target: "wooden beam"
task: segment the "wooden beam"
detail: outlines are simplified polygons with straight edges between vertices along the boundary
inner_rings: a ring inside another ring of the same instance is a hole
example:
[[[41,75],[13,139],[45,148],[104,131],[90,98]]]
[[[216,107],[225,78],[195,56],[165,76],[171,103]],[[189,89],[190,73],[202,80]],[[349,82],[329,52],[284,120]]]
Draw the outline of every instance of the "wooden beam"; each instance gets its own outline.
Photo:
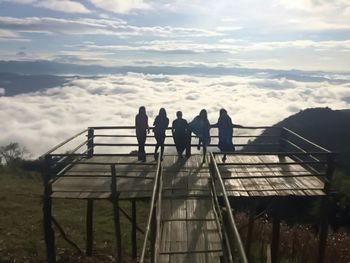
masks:
[[[88,199],[87,201],[86,220],[86,236],[87,234],[86,241],[86,255],[88,256],[92,256],[93,246],[93,201],[92,199]]]
[[[58,222],[54,217],[53,215],[51,218],[53,223],[60,233],[61,237],[79,253],[82,253],[81,249],[79,248],[77,244],[76,244],[71,240],[69,239],[63,229]]]
[[[137,201],[133,200],[131,202],[132,213],[131,217],[132,221],[131,237],[132,249],[132,259],[135,260],[137,259],[137,232],[136,213],[136,202]]]
[[[112,182],[111,183],[112,201],[113,205],[114,219],[115,235],[117,247],[116,252],[116,261],[117,263],[121,263],[123,262],[122,257],[122,252],[121,235],[121,231],[120,220],[118,198],[117,187],[116,172],[115,165],[111,165]]]
[[[132,222],[132,217],[129,215],[127,213],[123,208],[119,207],[120,212],[131,222]],[[136,226],[136,231],[137,229],[140,233],[145,234],[145,231],[141,229],[137,224]],[[136,200],[135,198],[132,200],[136,202]],[[129,199],[127,198],[127,200],[131,200]],[[139,199],[137,199],[137,200],[141,200]],[[149,199],[148,197],[147,200]]]

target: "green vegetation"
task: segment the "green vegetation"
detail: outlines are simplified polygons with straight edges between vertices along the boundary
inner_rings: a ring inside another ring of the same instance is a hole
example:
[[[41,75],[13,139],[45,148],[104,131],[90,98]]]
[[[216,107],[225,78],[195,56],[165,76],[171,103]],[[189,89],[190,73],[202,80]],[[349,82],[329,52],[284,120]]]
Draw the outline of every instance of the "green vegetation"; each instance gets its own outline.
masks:
[[[18,172],[19,171],[11,172],[3,167],[0,170],[0,262],[41,262],[45,261],[45,245],[43,237],[41,197],[43,189],[40,177],[38,173]],[[57,257],[60,262],[97,262],[112,261],[115,245],[112,204],[107,200],[95,201],[94,210],[94,258],[85,258],[81,255],[72,247],[64,241],[56,229],[56,235]],[[85,224],[86,200],[60,200],[56,199],[53,203],[53,215],[63,228],[69,238],[73,241],[84,251],[85,247]],[[129,221],[121,214],[121,224],[123,235],[123,249],[126,256],[131,254],[130,249],[131,233]],[[141,228],[145,229],[145,223],[148,213],[148,205],[138,201],[137,205],[138,215],[138,224]],[[131,209],[129,202],[121,202],[121,206],[130,214]],[[138,233],[138,246],[140,250],[143,240],[143,235]]]

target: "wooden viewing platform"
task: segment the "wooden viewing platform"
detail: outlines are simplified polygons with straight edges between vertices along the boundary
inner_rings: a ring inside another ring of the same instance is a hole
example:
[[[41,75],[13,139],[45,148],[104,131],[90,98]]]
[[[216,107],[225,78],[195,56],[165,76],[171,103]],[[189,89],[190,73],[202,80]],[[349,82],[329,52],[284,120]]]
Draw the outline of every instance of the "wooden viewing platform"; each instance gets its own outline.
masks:
[[[141,255],[137,258],[136,245],[136,219],[131,217],[133,232],[133,258],[141,262],[149,261],[154,262],[248,262],[250,246],[252,221],[250,225],[244,248],[234,220],[230,202],[241,199],[271,198],[316,197],[322,198],[323,206],[321,221],[319,262],[323,262],[327,233],[327,207],[329,187],[333,169],[333,153],[284,128],[248,127],[238,129],[234,138],[237,152],[227,154],[226,162],[222,162],[223,153],[216,153],[217,136],[213,135],[213,143],[208,150],[214,150],[205,157],[207,161],[203,163],[201,153],[193,153],[189,158],[179,158],[171,152],[172,140],[168,134],[166,141],[167,149],[163,160],[154,160],[153,156],[148,156],[146,162],[139,162],[136,155],[129,152],[137,147],[133,131],[134,127],[92,127],[65,141],[43,156],[45,160],[44,183],[44,223],[48,262],[55,262],[54,234],[51,219],[52,198],[77,199],[86,199],[88,203],[87,222],[87,229],[92,229],[92,204],[94,200],[109,199],[113,204],[117,244],[116,262],[122,262],[118,201],[123,200],[131,201],[135,210],[135,202],[139,200],[150,200],[150,210]],[[266,136],[264,144],[248,143],[248,139],[259,138],[262,129],[272,129],[276,135]],[[272,262],[277,262],[278,240],[278,231],[273,231],[272,244]],[[86,254],[92,255],[92,232],[87,231]],[[147,138],[147,152],[153,152],[154,138]],[[279,229],[279,221],[274,220],[274,230]],[[73,150],[63,153],[58,151],[66,151],[69,144]],[[246,131],[261,131],[250,135]],[[85,134],[87,139],[80,140]]]

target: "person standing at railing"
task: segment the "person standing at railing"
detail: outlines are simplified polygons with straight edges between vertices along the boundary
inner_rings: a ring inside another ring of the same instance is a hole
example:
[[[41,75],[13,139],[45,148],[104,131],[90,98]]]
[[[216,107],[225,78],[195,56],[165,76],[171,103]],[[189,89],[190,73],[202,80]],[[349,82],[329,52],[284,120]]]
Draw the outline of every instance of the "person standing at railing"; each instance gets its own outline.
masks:
[[[189,128],[188,124],[186,120],[182,118],[182,112],[178,110],[176,114],[177,118],[177,119],[173,121],[172,126],[172,133],[175,144],[179,158],[182,158],[182,154],[185,149],[186,149],[188,145],[189,139],[188,137],[191,136],[191,132]],[[186,152],[186,156],[190,155],[188,154],[190,153]]]
[[[210,127],[214,127],[218,128],[218,134],[219,138],[218,147],[222,153],[223,151],[224,153],[222,160],[224,163],[226,160],[226,153],[229,152],[233,152],[236,150],[232,141],[233,133],[233,128],[236,127],[243,127],[240,125],[234,125],[230,117],[225,109],[221,109],[220,111],[220,115],[217,123]]]
[[[140,160],[144,162],[146,161],[145,144],[147,135],[147,131],[148,133],[150,132],[148,124],[148,117],[146,114],[146,110],[144,106],[139,107],[139,113],[136,115],[135,120],[136,134],[138,142],[138,160]]]
[[[155,119],[153,124],[154,126],[154,131],[156,142],[157,142],[155,148],[154,157],[156,160],[158,156],[158,152],[159,146],[161,149],[161,157],[163,160],[164,148],[164,143],[166,135],[166,130],[169,124],[169,120],[167,117],[166,111],[164,108],[160,108],[158,116],[157,115]]]
[[[202,109],[199,115],[194,118],[189,124],[189,126],[191,130],[199,139],[197,148],[199,151],[202,144],[203,148],[203,158],[202,162],[205,163],[205,159],[207,150],[207,146],[209,145],[211,140],[210,135],[210,127],[211,127],[207,117],[207,111],[204,109]]]

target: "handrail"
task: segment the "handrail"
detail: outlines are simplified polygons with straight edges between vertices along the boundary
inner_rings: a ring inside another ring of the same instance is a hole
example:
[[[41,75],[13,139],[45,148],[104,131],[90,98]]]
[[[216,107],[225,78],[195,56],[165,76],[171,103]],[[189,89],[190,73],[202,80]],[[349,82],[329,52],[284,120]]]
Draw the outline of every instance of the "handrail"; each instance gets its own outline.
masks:
[[[61,143],[55,146],[47,152],[39,157],[39,159],[45,158],[43,157],[50,154],[51,154],[58,149],[87,131],[90,129],[97,130],[134,130],[136,126],[93,126],[86,129],[82,131],[67,139]],[[264,126],[238,126],[240,127],[236,127],[236,129],[282,129],[278,127]],[[263,136],[264,137],[277,137],[279,136],[269,135],[235,135],[232,137],[237,138],[251,138]],[[106,135],[100,134],[102,135],[93,135],[93,138],[98,137],[127,137],[132,138],[137,136],[133,135]],[[218,136],[213,134],[212,138],[217,138]],[[173,128],[168,126],[167,130],[171,130]],[[151,131],[152,129],[153,131],[154,127],[149,127]],[[171,137],[171,135],[169,136],[165,136],[167,137]],[[149,137],[153,137],[152,135]],[[243,146],[245,145],[240,145]]]
[[[142,250],[140,258],[140,263],[143,263],[145,259],[146,250],[148,237],[150,233],[151,224],[152,222],[153,212],[155,208],[155,203],[157,192],[162,189],[159,189],[159,181],[162,173],[161,158],[161,154],[159,154],[158,157],[157,164],[157,168],[154,185],[152,193],[151,204],[149,216],[147,222],[147,226],[145,231],[144,240],[142,248]]]
[[[231,248],[229,242],[229,240],[223,218],[219,203],[217,194],[213,180],[213,178],[209,178],[209,181],[212,194],[213,198],[212,197],[213,208],[214,206],[213,212],[214,210],[215,216],[220,222],[217,222],[217,224],[221,222],[223,225],[222,224],[223,232],[222,230],[224,238],[223,236],[226,246],[229,259],[228,257],[228,259],[230,263],[233,263],[232,253]]]
[[[119,138],[135,138],[137,137],[136,134],[117,134],[119,135],[111,134],[97,134],[92,137],[98,138],[96,137]],[[281,137],[278,135],[234,135],[231,137],[236,138],[254,138],[258,137],[269,138],[274,138]],[[219,138],[219,136],[217,135],[212,135],[209,137],[214,138]],[[154,134],[148,134],[147,137],[155,137]],[[165,138],[171,138],[174,136],[170,135],[166,135]],[[196,138],[195,134],[190,137],[195,138]]]
[[[138,143],[94,143],[94,146],[108,147],[109,146],[125,146],[123,147],[130,146],[138,146]],[[257,143],[255,144],[235,144],[236,147],[251,146],[267,146],[280,145],[277,143]],[[147,147],[156,146],[156,143],[146,143],[145,146]],[[175,143],[165,143],[164,146],[175,146]],[[218,145],[216,144],[209,144],[208,147],[215,147]],[[198,145],[199,144],[191,144],[191,147],[194,147]]]
[[[82,131],[69,138],[61,143],[57,145],[47,152],[39,157],[39,159],[41,159],[55,151],[59,148],[71,141],[82,134],[88,131],[88,129],[86,129]]]
[[[315,143],[314,143],[300,135],[292,131],[287,128],[283,127],[282,129],[288,132],[289,133],[290,133],[307,143],[308,143],[313,146],[325,152],[330,153],[332,152],[327,149]]]
[[[220,188],[221,188],[224,201],[225,205],[227,208],[227,212],[229,219],[228,221],[234,233],[235,240],[238,246],[238,251],[243,263],[248,263],[247,257],[245,253],[244,249],[240,236],[239,232],[235,223],[235,221],[232,213],[231,208],[226,191],[224,184],[221,177],[220,172],[217,165],[215,161],[214,155],[210,152],[210,159],[212,166],[214,170],[212,176],[215,174],[218,180]]]
[[[284,151],[280,151],[258,152],[246,152],[248,151],[242,152],[227,152],[221,151],[223,152],[211,152],[215,155],[220,155],[224,154],[229,155],[277,155],[281,156],[296,155],[302,155],[300,156],[307,155],[305,156],[312,155],[327,155],[325,156],[331,155],[335,155],[335,153],[333,152],[327,153],[329,152],[313,152],[315,151],[307,152],[308,151],[300,152],[293,152],[295,151],[288,152]]]
[[[93,127],[88,127],[96,130],[111,129],[135,129],[135,126],[91,126]],[[234,125],[234,128],[245,129],[281,129],[281,127],[265,126],[243,126],[235,127]],[[148,128],[152,130],[155,127],[151,126]],[[171,130],[171,127],[168,127],[167,130]]]

